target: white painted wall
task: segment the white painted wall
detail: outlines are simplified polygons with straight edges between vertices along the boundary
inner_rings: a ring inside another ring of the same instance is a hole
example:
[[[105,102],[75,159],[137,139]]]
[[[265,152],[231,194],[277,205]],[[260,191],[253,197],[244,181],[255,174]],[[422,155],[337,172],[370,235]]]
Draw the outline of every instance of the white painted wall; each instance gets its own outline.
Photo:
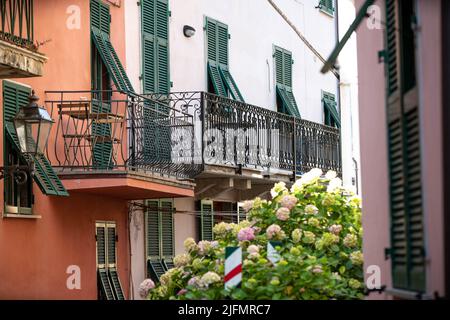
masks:
[[[359,135],[359,116],[358,93],[357,44],[356,33],[353,34],[340,54],[338,61],[340,68],[341,119],[342,125],[341,129],[342,145],[343,179],[344,185],[356,192],[361,193],[360,182],[360,158]],[[338,4],[339,37],[342,38],[345,34],[354,20],[356,14],[354,0],[340,0]]]
[[[321,89],[336,94],[337,89],[336,78],[331,73],[324,75],[320,74],[321,63],[267,1],[243,0],[170,0],[170,69],[173,86],[171,91],[191,91],[207,89],[207,73],[206,69],[204,19],[206,15],[228,25],[231,38],[229,42],[229,62],[231,72],[246,102],[276,111],[276,98],[274,87],[273,45],[277,45],[292,52],[294,61],[293,70],[293,90],[303,118],[323,124],[323,109],[321,103]],[[326,58],[335,45],[335,19],[315,8],[318,2],[309,0],[276,0],[276,4],[287,14],[289,18],[322,55]],[[140,8],[131,0],[127,5],[126,17],[130,24],[127,29],[127,71],[134,85],[139,82],[140,68],[140,48],[135,41],[139,41],[139,24]],[[189,39],[183,35],[183,25],[190,25],[198,31]]]

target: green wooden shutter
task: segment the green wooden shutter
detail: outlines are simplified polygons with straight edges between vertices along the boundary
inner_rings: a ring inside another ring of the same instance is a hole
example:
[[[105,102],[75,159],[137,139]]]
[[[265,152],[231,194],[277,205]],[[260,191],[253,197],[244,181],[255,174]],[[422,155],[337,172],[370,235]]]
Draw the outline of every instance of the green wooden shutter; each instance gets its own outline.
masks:
[[[98,0],[90,0],[90,7],[91,35],[94,44],[99,53],[102,60],[111,78],[117,89],[123,92],[134,92],[132,85],[118,56],[110,40],[110,15],[109,6]]]
[[[15,149],[18,151],[20,150],[19,144],[14,125],[13,120],[18,111],[19,107],[23,106],[28,104],[29,97],[31,93],[31,89],[16,83],[4,80],[3,83],[3,96],[4,124],[4,137],[8,138]],[[35,166],[35,170],[33,178],[42,192],[47,195],[67,196],[69,195],[67,191],[48,160],[42,153],[33,157],[29,155],[20,155],[24,160],[29,163],[33,162]]]
[[[236,83],[231,74],[227,68],[219,67],[220,74],[227,89],[230,93],[233,99],[241,102],[245,102],[236,84]]]
[[[170,199],[162,199],[160,202],[161,210],[160,214],[161,220],[161,233],[162,253],[161,255],[163,259],[169,261],[173,258],[174,254],[174,226],[173,201]]]
[[[245,211],[243,207],[243,203],[241,202],[240,201],[237,205],[238,222],[240,222],[246,220],[246,215]]]
[[[386,50],[387,56],[387,71],[388,93],[390,95],[394,93],[398,90],[398,73],[397,40],[397,24],[396,1],[394,0],[386,0],[386,33],[387,46]]]
[[[170,89],[169,54],[169,15],[168,0],[141,0],[141,25],[143,49],[142,73],[144,93],[161,93],[165,94],[169,93]]]
[[[404,81],[400,83],[398,77],[401,65],[398,61],[399,41],[398,23],[399,11],[398,2],[393,0],[386,0],[386,50],[388,57],[386,65],[387,87],[387,115],[390,181],[391,240],[390,252],[392,271],[393,287],[405,290],[424,292],[426,284],[425,271],[425,249],[421,179],[420,121],[418,105],[405,104],[404,97],[391,101],[390,96],[397,92],[405,85]]]
[[[279,107],[279,111],[296,117],[301,118],[301,117],[295,97],[293,93],[292,84],[292,67],[293,63],[292,56],[291,52],[281,48],[274,46],[275,80],[276,78],[276,92],[281,104]]]
[[[228,27],[227,25],[213,19],[206,17],[206,24],[207,50],[207,62],[208,76],[214,88],[215,93],[221,96],[228,97],[228,91],[234,100],[244,102],[243,97],[229,69],[229,44],[228,42],[229,38]]]
[[[100,269],[106,269],[106,231],[105,224],[103,223],[96,223],[96,230],[97,262],[97,267]]]
[[[115,298],[113,289],[110,280],[108,276],[107,263],[107,232],[106,223],[102,222],[98,222],[96,225],[96,240],[97,262],[97,267],[98,271],[97,275],[98,281],[98,286],[100,293],[100,297],[106,300],[114,300]]]
[[[332,126],[339,128],[340,128],[341,123],[340,121],[340,117],[339,113],[337,109],[337,105],[336,100],[334,95],[330,93],[322,91],[322,103],[324,108],[325,120],[325,125]]]
[[[147,259],[159,259],[161,250],[160,237],[160,227],[159,204],[159,200],[146,200],[146,237]]]
[[[212,231],[214,224],[214,220],[213,201],[206,200],[202,200],[200,204],[201,212],[200,228],[201,230],[201,240],[209,240],[209,241],[213,240],[213,231]]]
[[[97,274],[98,278],[98,287],[100,288],[101,296],[103,299],[108,300],[115,300],[115,298],[112,286],[109,279],[107,270],[105,269],[99,269]]]
[[[321,10],[331,15],[333,15],[335,10],[334,7],[333,0],[320,0]]]
[[[108,275],[114,295],[116,300],[123,300],[125,299],[123,291],[117,270],[117,252],[116,243],[117,239],[116,234],[116,227],[115,223],[111,223],[107,222],[106,225],[106,236],[107,234],[106,243],[107,259],[108,271]]]

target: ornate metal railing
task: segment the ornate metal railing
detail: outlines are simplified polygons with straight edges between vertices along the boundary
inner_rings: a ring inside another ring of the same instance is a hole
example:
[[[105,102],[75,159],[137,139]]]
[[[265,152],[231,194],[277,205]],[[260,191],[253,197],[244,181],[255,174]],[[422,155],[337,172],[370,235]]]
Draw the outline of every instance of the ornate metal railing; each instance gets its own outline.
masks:
[[[184,178],[191,178],[200,172],[201,165],[194,162],[194,150],[192,141],[185,143],[186,137],[194,135],[194,125],[192,116],[170,107],[167,101],[155,101],[143,96],[132,94],[125,94],[115,91],[46,91],[46,107],[55,121],[46,151],[52,165],[60,171],[71,172],[93,172],[134,170]]]
[[[1,27],[0,34],[0,40],[4,40],[31,50],[36,50],[36,46],[34,44],[34,9],[33,0],[0,0]]]
[[[152,95],[148,96],[151,100],[168,102],[171,107],[193,116],[195,123],[195,149],[196,160],[201,160],[202,164],[212,164],[232,166],[238,169],[243,167],[259,169],[265,171],[286,170],[296,174],[300,174],[314,168],[320,168],[324,170],[334,170],[341,174],[340,133],[338,129],[309,121],[295,118],[291,116],[204,92],[180,92],[167,95]]]
[[[258,169],[268,174],[281,170],[300,174],[314,167],[341,172],[340,147],[340,135],[337,129],[293,117],[266,109],[203,92],[171,93],[167,95],[147,95],[125,94],[114,91],[67,91],[63,92],[47,91],[46,96],[46,106],[55,122],[47,150],[47,154],[53,165],[63,171],[97,171],[138,170],[185,178],[193,178],[203,170],[205,165],[216,165],[233,167],[238,171],[244,168]]]

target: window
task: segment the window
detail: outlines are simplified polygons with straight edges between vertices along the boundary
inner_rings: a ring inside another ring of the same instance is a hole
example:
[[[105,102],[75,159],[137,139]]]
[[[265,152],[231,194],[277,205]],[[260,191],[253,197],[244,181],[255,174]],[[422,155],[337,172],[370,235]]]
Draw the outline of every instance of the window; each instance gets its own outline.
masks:
[[[207,200],[202,200],[198,202],[197,209],[200,213],[198,220],[198,236],[200,240],[208,240],[210,241],[214,239],[213,230],[214,225],[221,222],[230,223],[238,223],[246,219],[246,215],[241,203],[226,202]]]
[[[274,46],[274,57],[276,85],[277,100],[278,112],[284,113],[293,116],[301,118],[293,92],[292,85],[292,68],[293,62],[292,57],[292,53],[286,50],[279,47]]]
[[[335,9],[334,7],[333,0],[320,0],[320,9],[321,11],[333,16],[334,14]]]
[[[98,295],[99,300],[123,300],[125,299],[117,270],[117,252],[116,243],[117,239],[116,224],[115,222],[96,222],[97,271]]]
[[[109,6],[105,4],[100,0],[91,0],[90,5],[91,38],[100,58],[103,62],[104,67],[107,69],[109,76],[112,80],[117,90],[124,92],[135,92],[122,64],[110,40],[110,11]],[[94,86],[97,82],[93,82]]]
[[[173,268],[174,244],[174,216],[173,199],[160,199],[158,200],[146,200],[146,241],[147,263],[147,276],[155,281],[159,281],[161,275],[171,268]]]
[[[406,98],[416,87],[415,65],[415,37],[412,28],[414,16],[414,0],[386,0],[386,44],[385,55],[387,84],[386,88],[387,100],[387,121],[388,135],[390,208],[391,216],[391,246],[389,250],[391,260],[393,288],[418,292],[425,291],[426,282],[425,269],[425,240],[423,218],[421,175],[420,115],[417,97],[413,95]]]
[[[3,115],[4,137],[4,161],[6,165],[12,165],[13,163],[26,164],[33,162],[35,167],[33,178],[42,192],[47,195],[68,196],[68,193],[48,160],[43,154],[39,154],[33,157],[26,155],[19,154],[20,149],[13,121],[14,117],[18,111],[19,107],[28,104],[31,92],[30,88],[15,82],[3,80]],[[19,187],[15,182],[6,177],[5,181],[6,203],[7,206],[11,205],[16,207],[15,211],[20,210],[16,208],[22,207],[21,212],[30,212],[32,200],[32,186],[31,188],[32,179],[28,179],[27,184],[31,184],[28,187],[24,185]]]
[[[227,97],[230,95],[233,99],[241,102],[245,102],[229,69],[229,54],[228,41],[230,37],[228,30],[228,26],[216,20],[206,17],[206,21],[207,55],[208,80],[209,86],[208,91],[220,96]]]
[[[328,126],[337,127],[335,128],[340,128],[340,117],[339,113],[337,109],[337,105],[335,97],[335,95],[324,91],[322,91],[322,103],[324,111],[324,124]]]

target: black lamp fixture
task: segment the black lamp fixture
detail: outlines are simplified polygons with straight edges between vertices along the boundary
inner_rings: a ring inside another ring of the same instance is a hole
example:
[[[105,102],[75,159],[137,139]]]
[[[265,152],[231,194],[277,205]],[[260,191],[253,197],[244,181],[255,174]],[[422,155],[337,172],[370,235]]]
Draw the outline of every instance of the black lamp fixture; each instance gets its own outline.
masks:
[[[26,157],[29,162],[27,166],[21,165],[15,165],[4,167],[0,167],[0,179],[4,177],[5,173],[13,176],[17,183],[21,184],[26,182],[27,171],[33,174],[34,168],[34,163],[31,161],[36,155],[43,154],[47,144],[51,128],[54,122],[47,111],[44,107],[39,107],[38,103],[39,99],[33,91],[29,99],[29,103],[25,106],[20,107],[18,113],[13,119],[15,130],[19,144],[19,152]]]
[[[183,32],[185,36],[185,37],[189,38],[195,35],[196,30],[193,27],[186,25],[183,28]]]

